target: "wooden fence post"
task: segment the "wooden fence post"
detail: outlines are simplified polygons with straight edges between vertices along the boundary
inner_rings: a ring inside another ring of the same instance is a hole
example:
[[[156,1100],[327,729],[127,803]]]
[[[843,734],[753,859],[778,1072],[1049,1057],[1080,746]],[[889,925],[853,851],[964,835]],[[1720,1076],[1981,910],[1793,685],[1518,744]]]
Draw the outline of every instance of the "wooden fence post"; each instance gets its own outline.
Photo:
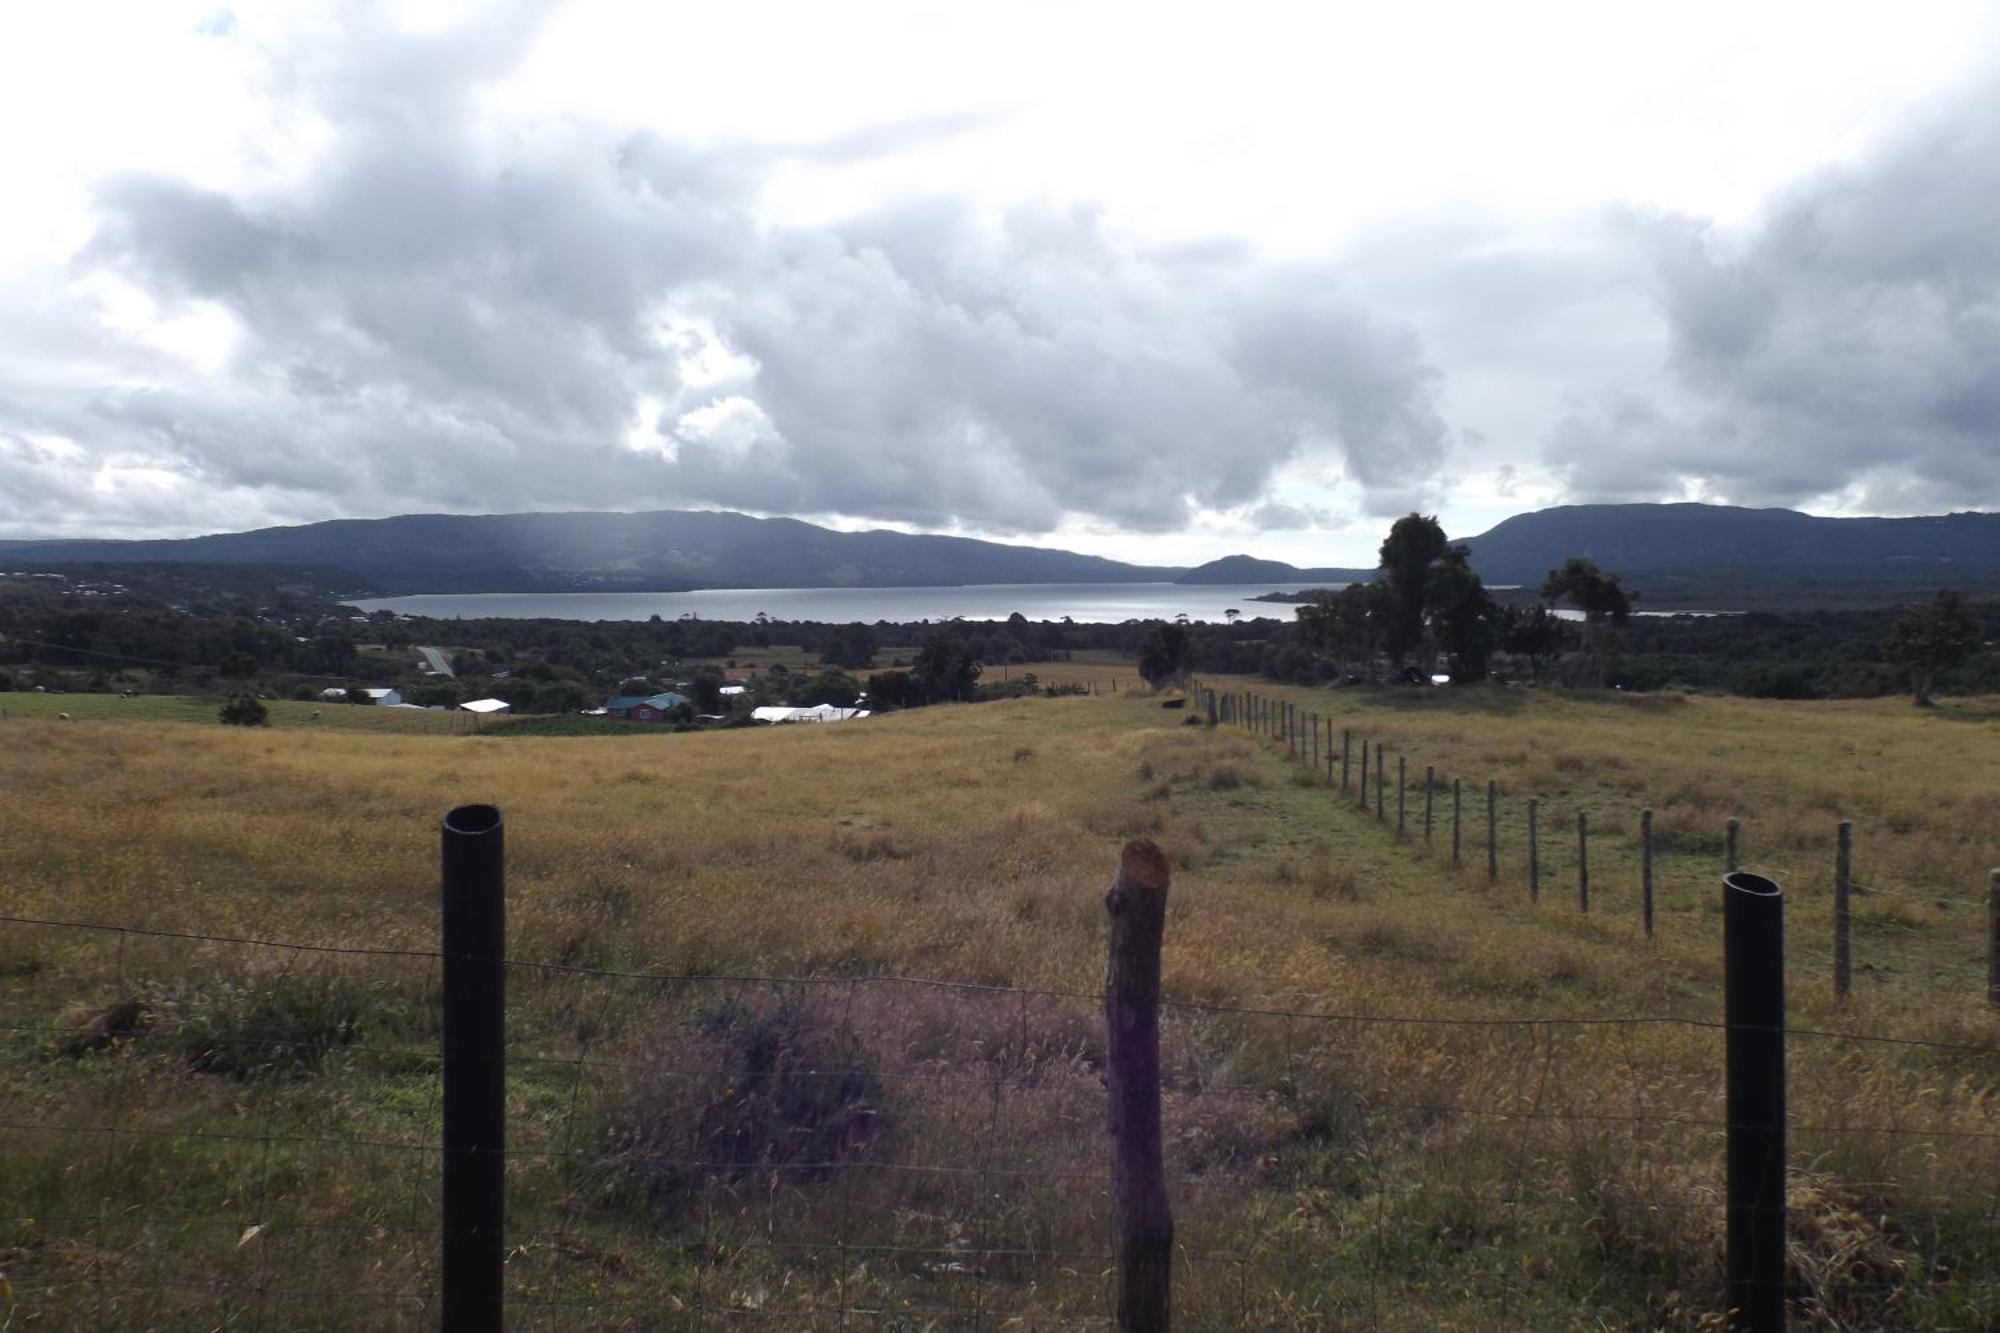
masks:
[[[1364,737],[1361,743],[1359,775],[1359,811],[1366,813],[1368,806],[1368,786],[1370,742]]]
[[[1396,835],[1399,840],[1405,836],[1406,828],[1406,758],[1399,751],[1397,768],[1398,774],[1398,794]]]
[[[1320,744],[1320,734],[1321,728],[1320,719],[1314,714],[1309,717],[1311,731],[1310,762],[1312,773],[1316,777],[1319,766]]]
[[[1385,823],[1385,810],[1384,803],[1387,763],[1383,747],[1378,742],[1376,754],[1375,812],[1378,823]]]
[[[1528,876],[1531,901],[1538,901],[1539,894],[1538,815],[1539,799],[1531,796],[1527,804]]]
[[[1587,813],[1579,810],[1577,822],[1578,850],[1578,886],[1580,910],[1586,914],[1589,909],[1589,876],[1587,842],[1588,836]]]
[[[1425,772],[1425,797],[1423,823],[1424,839],[1427,848],[1432,842],[1433,818],[1434,766],[1427,766]]]
[[[1490,778],[1487,785],[1487,867],[1489,884],[1498,880],[1497,833],[1497,782]]]
[[[1170,1328],[1170,1279],[1174,1229],[1163,1166],[1159,1040],[1161,953],[1171,869],[1165,856],[1151,840],[1134,840],[1123,848],[1114,882],[1104,898],[1109,919],[1109,946],[1104,1003],[1107,1043],[1106,1076],[1113,1155],[1113,1205],[1116,1260],[1115,1327],[1123,1333],[1163,1333]]]
[[[1852,821],[1841,820],[1837,828],[1834,904],[1834,950],[1833,963],[1834,985],[1837,1000],[1844,1000],[1851,990],[1851,940],[1850,929],[1851,847]]]
[[[1988,902],[1988,999],[1991,1006],[2000,1008],[2000,867],[1989,871]]]
[[[1452,850],[1451,863],[1454,868],[1458,868],[1461,864],[1462,789],[1460,777],[1454,777],[1452,785]]]
[[[1726,821],[1725,842],[1725,873],[1735,872],[1739,867],[1740,822],[1738,818],[1732,817]]]
[[[1649,807],[1641,811],[1642,913],[1644,934],[1648,939],[1652,938],[1654,927],[1653,822],[1653,812]]]
[[[1343,794],[1348,792],[1350,785],[1350,768],[1351,730],[1343,727],[1341,735],[1341,790]]]

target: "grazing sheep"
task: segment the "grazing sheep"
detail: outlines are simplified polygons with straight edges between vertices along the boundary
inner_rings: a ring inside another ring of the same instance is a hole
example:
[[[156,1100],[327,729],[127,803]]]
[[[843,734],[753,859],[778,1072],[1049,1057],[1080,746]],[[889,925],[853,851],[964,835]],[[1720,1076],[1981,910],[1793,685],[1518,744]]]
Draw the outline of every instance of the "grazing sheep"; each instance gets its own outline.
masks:
[[[68,712],[59,712],[56,719],[67,722],[74,720]]]
[[[316,722],[321,719],[321,714],[320,710],[316,709],[311,712],[311,720]]]

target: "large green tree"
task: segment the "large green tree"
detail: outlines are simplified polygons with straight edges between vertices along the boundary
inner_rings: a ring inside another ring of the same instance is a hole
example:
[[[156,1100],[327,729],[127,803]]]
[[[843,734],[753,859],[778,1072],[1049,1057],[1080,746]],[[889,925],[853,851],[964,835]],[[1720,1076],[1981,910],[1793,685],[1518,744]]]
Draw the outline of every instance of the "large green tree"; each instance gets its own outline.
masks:
[[[1942,589],[1930,603],[1908,609],[1896,622],[1883,649],[1890,660],[1909,670],[1913,701],[1919,707],[1929,706],[1939,672],[1967,659],[1982,647],[1982,629],[1979,621],[1962,606],[1959,592]]]
[[[1477,573],[1471,569],[1468,547],[1460,545],[1447,548],[1430,571],[1426,587],[1426,615],[1433,640],[1448,659],[1453,683],[1466,683],[1485,679],[1498,631],[1496,605]]]
[[[1422,642],[1425,626],[1425,608],[1432,566],[1447,551],[1448,541],[1436,517],[1413,512],[1395,521],[1379,550],[1379,581],[1386,590],[1386,615],[1382,628],[1382,644],[1395,666],[1401,668],[1410,652]]]
[[[1171,624],[1155,622],[1150,628],[1140,647],[1138,659],[1138,672],[1152,688],[1159,689],[1183,679],[1188,668],[1189,632],[1187,627],[1178,623]]]
[[[932,635],[921,647],[912,667],[913,679],[929,702],[969,699],[982,669],[963,641],[940,635]]]
[[[1598,686],[1608,685],[1623,650],[1622,627],[1628,622],[1635,594],[1624,586],[1621,576],[1602,572],[1593,560],[1571,557],[1562,568],[1549,572],[1542,588],[1542,596],[1553,602],[1568,602],[1583,613],[1585,621],[1584,646],[1594,666]]]

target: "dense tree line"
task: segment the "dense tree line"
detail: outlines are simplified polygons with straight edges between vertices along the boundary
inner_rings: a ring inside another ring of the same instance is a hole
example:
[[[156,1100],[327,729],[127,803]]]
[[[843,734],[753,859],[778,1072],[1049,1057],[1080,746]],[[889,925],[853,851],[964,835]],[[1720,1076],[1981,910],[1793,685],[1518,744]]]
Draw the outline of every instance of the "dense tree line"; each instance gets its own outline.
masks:
[[[803,645],[822,659],[818,673],[764,673],[755,702],[850,702],[866,688],[877,707],[1001,693],[987,668],[1107,650],[1125,655],[1164,684],[1184,670],[1259,674],[1305,683],[1394,679],[1442,668],[1461,681],[1485,676],[1638,689],[1688,688],[1783,698],[1874,696],[1925,685],[1940,693],[2000,692],[2000,660],[1980,646],[2000,636],[2000,603],[1711,616],[1636,616],[1623,582],[1580,561],[1553,572],[1541,593],[1570,603],[1585,619],[1561,621],[1547,603],[1504,601],[1486,589],[1432,521],[1413,514],[1392,528],[1376,581],[1317,595],[1307,604],[1216,624],[1076,624],[1064,621],[918,622],[830,625],[807,622],[460,620],[365,616],[293,584],[257,583],[238,569],[212,587],[180,568],[163,588],[121,587],[96,570],[62,580],[0,579],[0,687],[310,695],[330,686],[395,685],[411,703],[447,705],[491,694],[526,712],[566,712],[598,704],[630,683],[685,686],[700,713],[722,712],[722,672],[700,665],[761,647]],[[407,650],[412,644],[455,645],[457,679],[421,676]]]

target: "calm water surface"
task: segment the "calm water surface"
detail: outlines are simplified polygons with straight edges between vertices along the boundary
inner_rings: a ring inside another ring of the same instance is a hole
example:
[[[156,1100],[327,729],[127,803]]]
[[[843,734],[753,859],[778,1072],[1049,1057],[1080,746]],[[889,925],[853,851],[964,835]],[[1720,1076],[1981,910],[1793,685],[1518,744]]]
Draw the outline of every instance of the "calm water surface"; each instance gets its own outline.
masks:
[[[945,620],[1004,620],[1017,611],[1029,619],[1113,623],[1131,619],[1172,619],[1182,613],[1197,621],[1223,622],[1226,609],[1236,608],[1246,618],[1294,619],[1293,605],[1251,601],[1257,595],[1325,585],[1184,585],[1168,583],[1088,583],[1080,584],[973,585],[952,587],[821,589],[720,589],[673,593],[429,594],[357,601],[351,604],[364,610],[384,609],[407,615],[443,618],[549,618],[581,620],[677,619],[688,614],[707,620],[750,621],[761,613],[772,619],[853,622]]]

